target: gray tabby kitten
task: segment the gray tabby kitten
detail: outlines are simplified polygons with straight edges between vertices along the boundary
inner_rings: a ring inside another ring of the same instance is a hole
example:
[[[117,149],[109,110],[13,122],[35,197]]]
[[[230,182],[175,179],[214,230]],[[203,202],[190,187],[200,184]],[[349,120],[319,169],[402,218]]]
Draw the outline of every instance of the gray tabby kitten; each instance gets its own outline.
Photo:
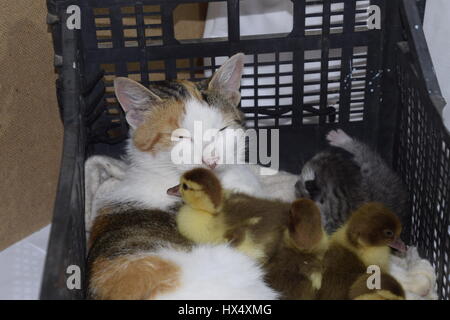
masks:
[[[333,232],[344,223],[352,212],[365,202],[382,202],[399,216],[404,226],[407,220],[408,196],[400,179],[381,158],[378,154],[361,142],[348,136],[343,130],[330,131],[327,137],[331,148],[316,155],[304,165],[300,177],[295,186],[297,197],[305,197],[314,200],[321,210],[324,228],[328,233]]]

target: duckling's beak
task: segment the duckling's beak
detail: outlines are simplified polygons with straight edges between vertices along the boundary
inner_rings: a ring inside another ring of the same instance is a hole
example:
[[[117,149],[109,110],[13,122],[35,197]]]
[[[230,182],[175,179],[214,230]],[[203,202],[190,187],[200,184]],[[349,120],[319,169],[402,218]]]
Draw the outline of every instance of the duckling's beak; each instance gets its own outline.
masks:
[[[181,197],[180,189],[180,185],[175,185],[177,186],[172,187],[167,190],[167,194],[172,196]]]
[[[407,251],[407,247],[403,241],[399,238],[397,237],[389,244],[389,248],[390,247],[397,250],[402,253],[405,253]]]

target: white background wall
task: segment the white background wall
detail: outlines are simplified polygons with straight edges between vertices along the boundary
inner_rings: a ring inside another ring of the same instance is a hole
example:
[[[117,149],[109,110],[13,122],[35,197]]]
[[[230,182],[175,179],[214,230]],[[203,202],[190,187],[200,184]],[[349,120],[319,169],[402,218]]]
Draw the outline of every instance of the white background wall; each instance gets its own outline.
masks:
[[[438,78],[442,93],[448,104],[450,103],[450,0],[428,0],[426,9],[424,25],[425,32],[436,72]],[[450,131],[450,106],[448,105],[444,110],[444,119]]]

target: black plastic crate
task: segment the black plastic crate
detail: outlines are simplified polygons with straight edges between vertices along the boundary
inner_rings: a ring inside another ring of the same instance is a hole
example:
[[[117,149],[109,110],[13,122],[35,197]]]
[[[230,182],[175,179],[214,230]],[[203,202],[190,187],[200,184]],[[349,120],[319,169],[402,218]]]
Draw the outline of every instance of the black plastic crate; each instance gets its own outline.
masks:
[[[325,133],[334,128],[340,128],[372,145],[399,173],[410,190],[412,209],[410,232],[411,243],[418,246],[420,253],[436,266],[440,299],[449,299],[450,207],[450,137],[443,124],[440,114],[445,103],[440,93],[421,25],[424,1],[406,0],[293,0],[294,23],[291,33],[266,36],[241,36],[239,30],[239,0],[227,0],[228,16],[228,35],[226,39],[202,40],[176,40],[174,34],[173,10],[179,5],[196,2],[212,2],[205,0],[77,0],[48,0],[49,17],[55,48],[55,66],[59,76],[57,86],[60,107],[65,130],[63,158],[41,294],[42,299],[84,299],[84,282],[81,290],[69,290],[66,285],[68,265],[79,265],[84,275],[85,250],[84,209],[84,161],[90,154],[105,154],[116,156],[122,154],[127,127],[123,114],[112,92],[112,81],[115,76],[128,76],[146,85],[152,81],[185,77],[198,81],[204,77],[204,70],[217,70],[216,58],[243,52],[250,58],[246,66],[252,68],[253,74],[244,76],[253,79],[253,84],[242,87],[251,94],[243,95],[242,109],[250,127],[280,130],[280,164],[282,169],[297,173],[301,163],[325,146]],[[369,29],[363,18],[367,5],[377,5],[381,10],[381,29]],[[78,4],[82,17],[80,30],[67,28],[67,7]],[[304,21],[314,16],[322,16],[321,24],[315,26]],[[273,90],[273,96],[261,96],[258,91],[262,88]],[[321,13],[309,13],[308,7],[321,5]],[[271,76],[274,80],[270,85],[259,80]],[[270,74],[260,72],[261,65],[271,70]],[[251,100],[250,106],[243,100]],[[209,58],[210,63],[201,63]]]

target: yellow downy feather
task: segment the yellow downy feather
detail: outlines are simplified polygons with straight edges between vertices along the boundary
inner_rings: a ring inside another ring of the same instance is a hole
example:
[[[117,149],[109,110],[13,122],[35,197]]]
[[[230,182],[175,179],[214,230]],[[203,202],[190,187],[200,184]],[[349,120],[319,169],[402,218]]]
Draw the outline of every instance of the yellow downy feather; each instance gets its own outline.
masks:
[[[177,223],[180,233],[189,239],[197,243],[211,243],[215,244],[222,243],[226,241],[224,237],[226,230],[225,225],[223,222],[223,218],[221,215],[217,216],[205,211],[195,209],[185,204],[180,210],[177,217]]]
[[[390,251],[389,247],[385,246],[375,247],[368,247],[356,248],[349,243],[348,242],[346,234],[347,228],[346,226],[343,226],[334,233],[331,238],[331,241],[335,241],[346,248],[351,251],[359,257],[362,261],[366,267],[371,265],[375,265],[379,266],[382,271],[387,271],[389,263],[390,255]]]

